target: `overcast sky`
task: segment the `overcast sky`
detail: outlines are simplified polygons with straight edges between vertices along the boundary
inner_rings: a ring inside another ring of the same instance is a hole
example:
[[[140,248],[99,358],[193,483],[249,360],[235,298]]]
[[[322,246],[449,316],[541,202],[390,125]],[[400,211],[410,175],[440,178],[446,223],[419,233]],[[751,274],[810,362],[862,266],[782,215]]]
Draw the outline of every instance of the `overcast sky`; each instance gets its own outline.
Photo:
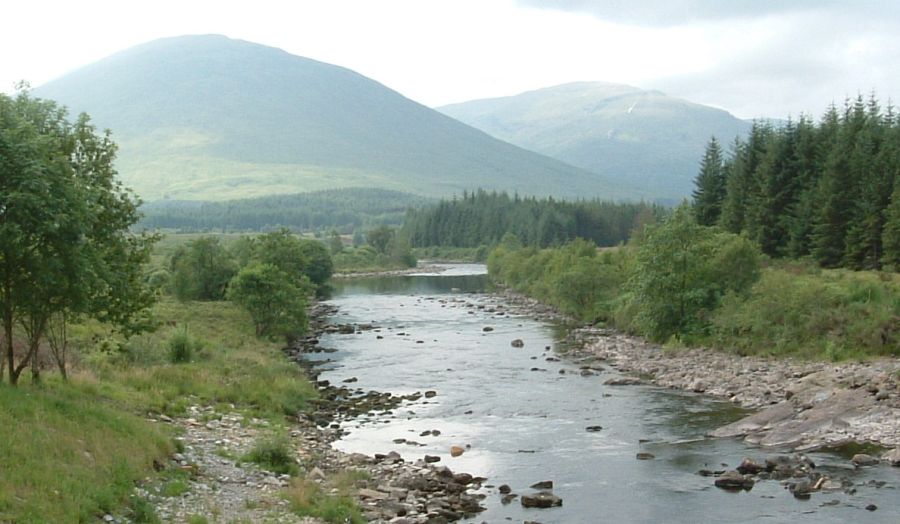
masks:
[[[351,68],[429,106],[506,95],[568,82],[587,80],[630,84],[726,109],[740,117],[782,117],[806,112],[819,116],[833,100],[840,104],[845,97],[875,91],[883,102],[900,99],[900,2],[865,0],[419,0],[194,1],[190,0],[74,1],[22,0],[4,4],[0,46],[0,90],[10,91],[15,80],[26,79],[36,86],[122,49],[157,38],[187,34],[216,33],[278,47],[288,52]]]

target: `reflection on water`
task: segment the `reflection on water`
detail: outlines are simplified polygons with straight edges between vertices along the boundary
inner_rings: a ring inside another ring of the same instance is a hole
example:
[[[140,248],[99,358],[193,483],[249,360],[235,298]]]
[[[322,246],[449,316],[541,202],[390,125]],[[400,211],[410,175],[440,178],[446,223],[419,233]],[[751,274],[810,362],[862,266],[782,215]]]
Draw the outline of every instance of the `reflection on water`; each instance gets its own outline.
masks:
[[[829,522],[900,522],[894,471],[881,468],[853,474],[890,481],[884,488],[860,487],[857,495],[829,494],[803,502],[794,500],[777,481],[761,481],[751,492],[727,493],[712,487],[712,479],[698,475],[697,470],[735,467],[745,455],[762,459],[765,453],[736,442],[703,439],[709,429],[738,418],[742,413],[729,404],[693,394],[644,386],[614,387],[602,385],[612,372],[584,377],[573,363],[550,361],[557,343],[553,326],[504,312],[484,291],[488,286],[486,277],[467,266],[436,275],[386,277],[340,281],[331,300],[340,308],[334,323],[373,323],[378,329],[357,334],[323,336],[322,345],[338,349],[320,377],[336,383],[355,376],[361,388],[404,393],[434,390],[438,396],[348,424],[349,434],[336,444],[340,449],[370,454],[395,450],[410,460],[437,454],[450,468],[488,477],[493,485],[509,484],[517,494],[528,493],[530,484],[543,480],[554,480],[554,492],[565,500],[563,507],[544,510],[524,510],[517,502],[503,507],[495,490],[486,487],[488,509],[473,521],[610,522]],[[814,460],[827,468],[841,468],[846,462],[832,455],[816,455]],[[472,446],[462,457],[450,458],[450,445]],[[654,454],[655,460],[638,461],[634,455],[642,451]],[[875,514],[858,509],[870,502],[880,506]],[[838,498],[838,506],[819,507],[820,502]],[[513,339],[523,339],[523,349],[510,346]],[[587,426],[602,426],[601,431],[587,432]],[[437,428],[439,436],[421,434]],[[394,444],[395,438],[417,443]]]

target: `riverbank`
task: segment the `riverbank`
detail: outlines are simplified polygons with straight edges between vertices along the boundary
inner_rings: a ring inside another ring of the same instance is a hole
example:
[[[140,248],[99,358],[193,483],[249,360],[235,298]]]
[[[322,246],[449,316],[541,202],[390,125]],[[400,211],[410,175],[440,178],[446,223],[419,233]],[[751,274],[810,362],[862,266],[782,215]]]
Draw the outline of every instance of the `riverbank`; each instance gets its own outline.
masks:
[[[445,266],[435,265],[437,263],[429,262],[422,265],[410,268],[400,269],[389,269],[369,271],[348,271],[338,272],[332,275],[332,279],[361,278],[374,277],[401,276],[422,273],[442,273],[446,268]]]
[[[806,451],[824,448],[836,448],[852,444],[897,448],[900,444],[900,359],[880,358],[867,361],[838,363],[741,356],[703,348],[667,349],[639,338],[608,329],[581,327],[569,333],[570,358],[607,365],[627,376],[620,383],[649,384],[699,393],[723,399],[756,412],[746,418],[718,429],[710,434],[715,437],[742,438],[751,443],[765,447]],[[533,299],[507,289],[501,292],[506,302],[536,318],[572,323],[576,321]],[[900,464],[897,450],[891,456]]]

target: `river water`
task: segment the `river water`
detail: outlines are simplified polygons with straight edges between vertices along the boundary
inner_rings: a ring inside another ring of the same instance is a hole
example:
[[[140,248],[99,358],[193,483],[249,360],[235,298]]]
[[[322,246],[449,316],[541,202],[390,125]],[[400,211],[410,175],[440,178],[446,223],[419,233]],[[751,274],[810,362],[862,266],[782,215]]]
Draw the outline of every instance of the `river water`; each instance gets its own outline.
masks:
[[[697,475],[699,469],[733,469],[746,456],[760,460],[772,452],[752,448],[739,441],[704,439],[706,431],[742,416],[732,405],[699,395],[645,386],[606,387],[602,382],[616,374],[607,370],[593,376],[581,376],[577,363],[553,360],[562,328],[505,311],[497,297],[486,292],[488,282],[482,265],[451,265],[444,272],[338,281],[331,302],[340,308],[332,323],[374,324],[375,330],[322,336],[320,345],[336,349],[319,377],[337,384],[356,377],[351,386],[403,394],[433,390],[437,395],[344,426],[349,433],[334,445],[343,451],[370,454],[396,451],[409,461],[436,454],[451,469],[489,478],[485,485],[508,484],[518,495],[531,493],[530,484],[551,479],[564,505],[549,509],[524,509],[517,499],[504,506],[495,487],[484,487],[486,509],[471,522],[537,521],[566,523],[629,522],[667,523],[746,522],[900,522],[898,468],[883,467],[854,470],[845,457],[821,453],[809,455],[823,472],[853,480],[858,493],[815,493],[809,501],[796,500],[777,480],[762,480],[749,492],[730,493],[714,487],[712,478]],[[470,446],[461,457],[450,457],[450,446]],[[652,453],[654,460],[636,460],[638,452]],[[514,338],[524,341],[522,349],[510,346]],[[863,509],[871,503],[879,507],[874,512]],[[586,431],[588,426],[603,426],[600,431]],[[421,444],[394,443],[397,438]],[[439,436],[420,434],[439,429]]]

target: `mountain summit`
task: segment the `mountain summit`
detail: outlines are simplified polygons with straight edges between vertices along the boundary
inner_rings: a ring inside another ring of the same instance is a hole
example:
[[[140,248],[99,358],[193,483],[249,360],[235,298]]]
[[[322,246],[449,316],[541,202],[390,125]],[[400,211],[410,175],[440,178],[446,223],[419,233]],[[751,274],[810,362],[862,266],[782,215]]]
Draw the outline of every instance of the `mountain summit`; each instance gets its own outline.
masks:
[[[167,38],[136,46],[66,75],[34,90],[36,96],[56,100],[76,112],[87,111],[101,128],[110,128],[120,146],[118,168],[124,183],[146,199],[223,199],[346,187],[378,187],[440,197],[476,188],[516,191],[523,194],[615,198],[643,196],[626,185],[503,142],[411,100],[372,80],[348,69],[289,54],[278,49],[216,35]]]
[[[442,107],[438,110],[500,139],[625,183],[645,188],[651,197],[678,200],[689,195],[706,145],[712,135],[727,146],[736,136],[745,134],[751,125],[731,115],[725,111],[625,85],[597,82],[578,82],[526,92],[515,96],[471,101]]]

